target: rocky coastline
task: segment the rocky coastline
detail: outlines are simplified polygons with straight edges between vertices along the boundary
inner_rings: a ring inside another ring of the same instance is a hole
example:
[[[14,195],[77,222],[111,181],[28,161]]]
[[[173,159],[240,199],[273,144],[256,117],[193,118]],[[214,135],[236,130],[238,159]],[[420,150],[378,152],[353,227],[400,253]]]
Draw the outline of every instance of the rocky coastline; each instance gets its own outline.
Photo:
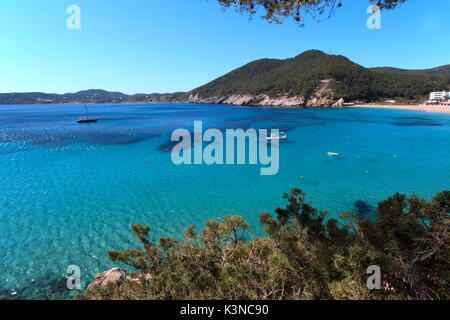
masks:
[[[230,95],[207,97],[203,98],[198,95],[191,94],[188,99],[188,103],[213,104],[227,104],[237,106],[249,106],[272,107],[297,108],[339,108],[344,106],[344,99],[338,99],[327,97],[314,96],[306,98],[303,96],[285,96],[271,97],[265,94],[253,95],[246,94],[242,95]]]
[[[189,93],[188,103],[221,104],[226,104],[238,106],[250,106],[271,107],[294,108],[339,108],[344,106],[344,98],[336,98],[334,93],[330,86],[336,80],[332,79],[325,79],[320,81],[319,85],[308,95],[297,95],[279,94],[275,96],[271,96],[265,93],[255,94],[234,94],[215,96],[202,97],[199,93],[193,91]]]

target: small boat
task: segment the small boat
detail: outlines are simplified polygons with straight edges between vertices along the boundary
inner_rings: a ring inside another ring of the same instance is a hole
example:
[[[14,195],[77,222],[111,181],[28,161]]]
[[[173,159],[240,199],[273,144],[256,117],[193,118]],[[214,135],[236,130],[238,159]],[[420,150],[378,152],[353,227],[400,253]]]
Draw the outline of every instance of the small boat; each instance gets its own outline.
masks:
[[[330,156],[339,156],[339,154],[337,153],[331,152],[326,153]]]
[[[287,134],[283,133],[285,132],[280,132],[279,136],[278,134],[271,134],[271,136],[267,137],[267,140],[283,140],[287,139]]]
[[[98,119],[93,119],[86,118],[82,119],[78,119],[77,122],[78,123],[91,123],[98,122]]]
[[[78,118],[77,123],[93,123],[98,122],[98,119],[94,118],[89,118],[88,110],[87,109],[87,105],[85,104],[86,113],[86,117],[84,118],[79,119]]]

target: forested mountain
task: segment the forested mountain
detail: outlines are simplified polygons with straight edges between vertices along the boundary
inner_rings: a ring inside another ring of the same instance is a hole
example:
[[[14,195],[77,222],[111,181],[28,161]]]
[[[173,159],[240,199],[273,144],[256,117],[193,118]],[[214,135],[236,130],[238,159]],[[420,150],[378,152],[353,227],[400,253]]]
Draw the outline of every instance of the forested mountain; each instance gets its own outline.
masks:
[[[303,53],[294,58],[283,60],[273,60],[265,59],[252,62],[192,91],[192,100],[212,99],[210,97],[220,97],[219,100],[223,100],[230,96],[243,95],[265,95],[271,98],[296,96],[303,97],[305,104],[311,96],[321,93],[323,98],[337,99],[342,98],[347,101],[362,100],[369,102],[389,98],[417,99],[426,96],[430,91],[445,90],[450,86],[450,76],[426,76],[417,74],[400,74],[383,70],[365,68],[342,56],[328,55],[318,50],[312,50]]]

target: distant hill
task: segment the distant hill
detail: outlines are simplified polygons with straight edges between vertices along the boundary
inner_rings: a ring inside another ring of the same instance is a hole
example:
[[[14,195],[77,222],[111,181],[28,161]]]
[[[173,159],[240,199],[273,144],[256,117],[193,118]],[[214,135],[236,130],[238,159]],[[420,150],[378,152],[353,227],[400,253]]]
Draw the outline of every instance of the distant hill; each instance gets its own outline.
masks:
[[[64,96],[70,99],[121,99],[125,99],[129,97],[129,95],[124,94],[120,92],[109,92],[104,90],[98,89],[90,89],[92,90],[87,90],[81,91],[74,93],[68,93],[64,94]]]
[[[341,98],[347,101],[375,101],[388,98],[411,99],[418,99],[425,96],[431,91],[448,89],[450,82],[450,77],[427,76],[415,74],[402,74],[380,70],[367,69],[342,56],[328,55],[318,50],[312,50],[303,53],[293,58],[283,60],[263,59],[252,62],[191,91],[190,102],[227,103],[243,105],[291,105],[318,106],[334,104]]]
[[[175,102],[181,100],[185,97],[185,93],[161,94],[141,94],[129,95],[119,92],[113,92],[97,89],[93,89],[76,92],[77,93],[55,94],[50,94],[38,92],[22,93],[6,93],[0,94],[0,105],[21,104],[36,104],[83,103],[113,103],[128,102],[132,103],[139,102]]]
[[[372,70],[395,73],[400,74],[412,75],[416,75],[443,77],[450,77],[450,65],[446,65],[442,66],[430,69],[416,70],[401,69],[397,68],[389,67],[383,67],[371,68],[371,71]]]

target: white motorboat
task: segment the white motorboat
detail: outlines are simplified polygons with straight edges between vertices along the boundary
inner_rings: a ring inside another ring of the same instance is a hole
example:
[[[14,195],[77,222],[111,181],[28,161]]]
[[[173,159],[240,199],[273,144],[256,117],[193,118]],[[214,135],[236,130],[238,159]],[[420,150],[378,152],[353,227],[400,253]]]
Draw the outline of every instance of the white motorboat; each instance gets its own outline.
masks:
[[[287,139],[287,134],[283,133],[285,132],[280,132],[279,136],[278,134],[271,134],[271,136],[267,137],[267,140],[283,140]]]
[[[339,156],[339,154],[337,153],[331,152],[326,153],[330,156]]]

